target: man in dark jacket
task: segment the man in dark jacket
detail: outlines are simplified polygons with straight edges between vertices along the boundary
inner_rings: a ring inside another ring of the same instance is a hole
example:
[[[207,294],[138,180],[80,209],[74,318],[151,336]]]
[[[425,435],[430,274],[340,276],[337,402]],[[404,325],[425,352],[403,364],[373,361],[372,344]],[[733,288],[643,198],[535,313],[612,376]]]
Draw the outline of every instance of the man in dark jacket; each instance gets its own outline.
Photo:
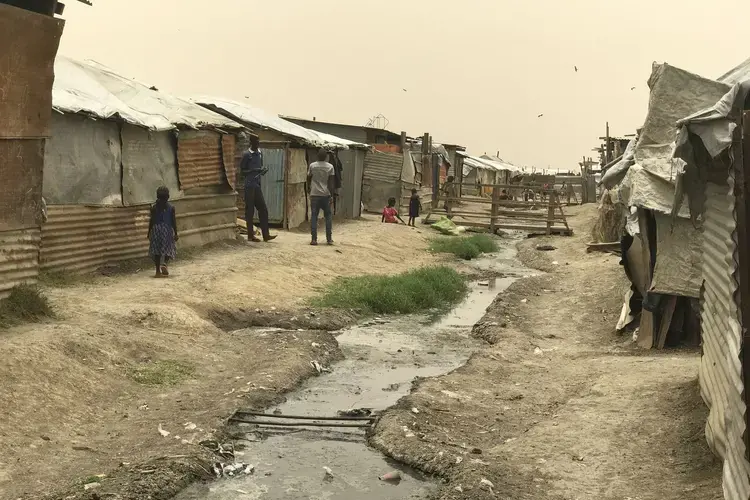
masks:
[[[260,240],[255,237],[253,226],[253,220],[256,208],[258,211],[259,223],[263,237],[263,241],[268,242],[276,238],[276,235],[271,236],[269,231],[268,210],[264,199],[261,187],[261,177],[268,171],[263,165],[263,157],[257,137],[252,137],[250,141],[250,149],[244,153],[241,161],[240,168],[245,180],[244,184],[245,194],[245,216],[248,232],[248,241],[259,242]]]

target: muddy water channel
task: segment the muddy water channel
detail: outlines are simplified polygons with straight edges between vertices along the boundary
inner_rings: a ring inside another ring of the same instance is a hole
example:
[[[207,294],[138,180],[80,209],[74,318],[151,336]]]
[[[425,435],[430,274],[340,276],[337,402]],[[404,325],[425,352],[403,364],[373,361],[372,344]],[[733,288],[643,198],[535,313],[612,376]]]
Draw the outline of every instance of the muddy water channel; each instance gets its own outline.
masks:
[[[434,377],[448,372],[463,364],[480,343],[470,337],[472,325],[480,319],[497,294],[528,272],[519,268],[514,260],[516,241],[505,239],[500,253],[473,262],[481,270],[498,273],[499,277],[472,283],[470,293],[464,302],[442,317],[431,315],[413,315],[376,318],[342,331],[337,339],[346,359],[330,367],[331,372],[312,379],[288,396],[285,403],[268,411],[287,415],[336,416],[337,411],[365,407],[376,413],[386,409],[408,393],[415,377]],[[178,495],[177,500],[323,499],[330,500],[378,500],[427,498],[435,483],[418,473],[390,461],[366,445],[364,430],[356,428],[255,428],[239,424],[250,440],[237,443],[236,460],[256,466],[253,473],[193,487]],[[403,479],[397,484],[380,481],[379,476],[394,470],[400,471]],[[332,477],[326,473],[325,467],[331,471]]]

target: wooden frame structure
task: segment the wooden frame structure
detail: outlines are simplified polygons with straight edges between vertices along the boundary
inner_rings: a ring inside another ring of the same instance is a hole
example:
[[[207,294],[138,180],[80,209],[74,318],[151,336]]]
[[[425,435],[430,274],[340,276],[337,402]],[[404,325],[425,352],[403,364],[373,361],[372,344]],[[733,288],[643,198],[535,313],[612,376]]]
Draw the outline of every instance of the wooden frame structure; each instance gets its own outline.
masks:
[[[428,210],[423,222],[428,223],[433,216],[450,216],[456,219],[457,225],[484,228],[493,233],[500,229],[523,231],[534,234],[561,235],[573,235],[560,202],[560,193],[555,190],[543,190],[541,186],[523,186],[504,184],[480,185],[492,188],[492,197],[464,196],[453,198],[444,196],[440,193],[434,194],[432,206]],[[510,199],[501,199],[501,191],[512,192],[522,188],[544,193],[547,201],[525,201]],[[455,205],[449,211],[445,209],[446,202]]]

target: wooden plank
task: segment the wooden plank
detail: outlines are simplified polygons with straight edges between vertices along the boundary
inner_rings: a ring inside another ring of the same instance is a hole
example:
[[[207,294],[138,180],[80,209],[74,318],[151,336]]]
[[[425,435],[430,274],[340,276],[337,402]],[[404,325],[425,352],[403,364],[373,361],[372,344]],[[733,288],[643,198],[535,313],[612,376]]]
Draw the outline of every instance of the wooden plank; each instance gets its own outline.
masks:
[[[646,286],[646,291],[651,287],[651,262],[649,246],[648,227],[645,210],[638,208],[638,215],[642,245],[642,263],[645,268],[647,281]],[[637,345],[642,348],[651,349],[654,343],[654,319],[652,313],[644,309],[642,312]]]
[[[494,234],[496,231],[496,219],[498,210],[499,192],[499,188],[493,186],[492,197],[492,203],[490,221],[490,231]]]
[[[677,302],[677,296],[669,296],[662,312],[658,334],[656,342],[657,349],[663,349],[668,335],[669,330],[675,310]]]

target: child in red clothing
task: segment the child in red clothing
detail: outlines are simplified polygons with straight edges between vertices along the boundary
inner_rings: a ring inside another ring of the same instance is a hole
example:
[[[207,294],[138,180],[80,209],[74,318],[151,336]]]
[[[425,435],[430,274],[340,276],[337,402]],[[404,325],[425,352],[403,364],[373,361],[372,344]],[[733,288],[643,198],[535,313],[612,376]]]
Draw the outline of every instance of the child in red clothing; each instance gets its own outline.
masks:
[[[392,197],[388,201],[388,205],[383,209],[381,223],[398,223],[399,220],[403,224],[404,222],[398,214],[398,212],[395,207],[396,203],[396,199]]]

